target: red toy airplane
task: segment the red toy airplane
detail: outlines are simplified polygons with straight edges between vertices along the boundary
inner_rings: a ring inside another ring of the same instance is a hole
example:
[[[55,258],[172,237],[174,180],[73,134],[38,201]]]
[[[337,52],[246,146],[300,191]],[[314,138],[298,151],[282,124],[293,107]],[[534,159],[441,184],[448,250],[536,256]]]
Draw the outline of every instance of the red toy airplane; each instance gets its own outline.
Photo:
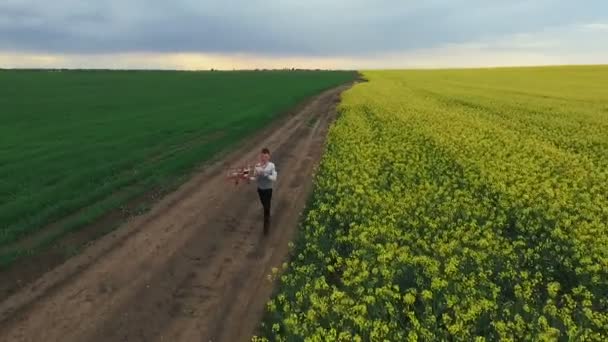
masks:
[[[255,180],[255,168],[252,166],[243,166],[245,167],[233,168],[228,169],[227,176],[227,180],[235,182],[235,185],[238,185],[240,181],[245,181],[249,184],[253,180]]]

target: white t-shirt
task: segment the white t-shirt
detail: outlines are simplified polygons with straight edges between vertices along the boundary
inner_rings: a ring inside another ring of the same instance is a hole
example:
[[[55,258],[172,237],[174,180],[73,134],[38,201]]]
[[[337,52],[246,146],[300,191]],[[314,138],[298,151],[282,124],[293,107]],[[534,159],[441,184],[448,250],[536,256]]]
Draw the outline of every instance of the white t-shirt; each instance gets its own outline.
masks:
[[[273,185],[277,178],[277,172],[274,163],[269,162],[263,166],[260,164],[256,164],[255,169],[256,179],[257,177],[258,188],[263,189],[271,189]]]

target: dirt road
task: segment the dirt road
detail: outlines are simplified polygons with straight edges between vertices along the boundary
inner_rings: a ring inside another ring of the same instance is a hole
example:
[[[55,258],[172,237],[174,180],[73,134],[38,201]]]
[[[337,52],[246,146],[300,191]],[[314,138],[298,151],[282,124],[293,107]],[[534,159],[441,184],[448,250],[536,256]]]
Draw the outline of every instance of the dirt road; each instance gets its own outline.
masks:
[[[273,286],[266,276],[284,261],[288,252],[288,242],[293,238],[299,218],[311,189],[311,174],[320,157],[329,124],[333,120],[340,93],[347,89],[346,85],[322,93],[221,160],[201,169],[184,185],[161,201],[148,213],[135,218],[111,234],[104,237],[82,252],[0,303],[0,341],[246,341],[257,328]],[[263,145],[271,149],[279,177],[273,197],[272,224],[269,236],[262,235],[262,209],[257,197],[254,184],[234,186],[224,181],[224,167],[254,161]]]

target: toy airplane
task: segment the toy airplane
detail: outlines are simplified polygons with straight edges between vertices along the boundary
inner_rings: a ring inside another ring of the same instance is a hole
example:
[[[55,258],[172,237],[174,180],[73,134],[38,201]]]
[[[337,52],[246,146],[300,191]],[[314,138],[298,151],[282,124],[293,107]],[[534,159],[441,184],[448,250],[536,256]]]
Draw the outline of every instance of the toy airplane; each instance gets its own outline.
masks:
[[[240,181],[244,181],[249,184],[252,180],[255,180],[255,168],[252,166],[243,166],[245,167],[233,168],[228,169],[227,176],[227,180],[235,182],[235,185],[238,185]]]

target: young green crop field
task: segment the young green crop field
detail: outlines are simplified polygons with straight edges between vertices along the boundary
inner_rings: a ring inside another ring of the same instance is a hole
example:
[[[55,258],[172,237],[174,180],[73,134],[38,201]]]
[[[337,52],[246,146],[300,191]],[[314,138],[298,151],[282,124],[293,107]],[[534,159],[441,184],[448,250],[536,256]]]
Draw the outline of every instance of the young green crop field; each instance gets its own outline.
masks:
[[[537,340],[605,341],[608,337],[608,89],[608,66],[416,71],[372,71],[363,73],[370,82],[357,85],[342,96],[341,115],[330,131],[327,148],[315,179],[315,190],[290,262],[280,277],[280,288],[269,305],[262,333],[271,340],[294,341],[303,339],[356,341]]]
[[[144,192],[170,184],[200,163],[238,143],[297,103],[325,89],[353,80],[357,76],[351,72],[318,72],[300,71],[278,72],[160,72],[114,71],[0,71],[0,252],[0,266],[8,264],[19,255],[28,252],[10,246],[60,220],[61,226],[39,243],[48,244],[68,232],[82,227]]]

